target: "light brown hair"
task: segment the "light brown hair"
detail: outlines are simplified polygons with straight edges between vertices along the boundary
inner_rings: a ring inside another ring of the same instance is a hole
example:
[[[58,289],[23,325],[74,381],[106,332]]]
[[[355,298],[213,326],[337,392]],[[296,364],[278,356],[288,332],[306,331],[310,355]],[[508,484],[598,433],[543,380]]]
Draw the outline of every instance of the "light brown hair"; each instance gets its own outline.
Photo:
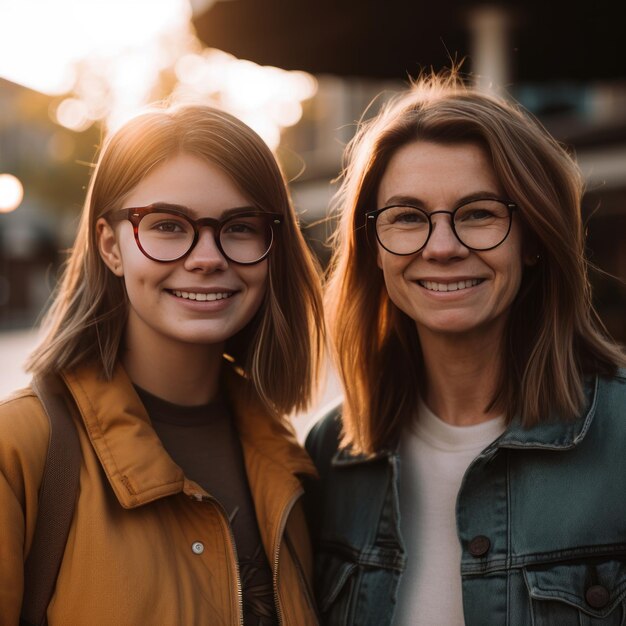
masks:
[[[612,374],[624,360],[623,353],[608,338],[592,304],[581,214],[583,179],[575,162],[548,132],[516,103],[485,94],[465,85],[454,71],[420,78],[372,119],[362,123],[348,147],[340,187],[333,203],[340,217],[330,269],[326,303],[338,369],[345,388],[343,443],[357,452],[370,453],[395,444],[403,427],[416,412],[419,390],[424,379],[420,344],[414,322],[390,301],[365,224],[365,212],[375,209],[378,187],[390,159],[401,146],[417,141],[453,144],[472,142],[484,148],[505,193],[518,205],[525,235],[536,247],[541,259],[535,266],[526,268],[507,322],[502,373],[490,406],[502,411],[508,421],[518,415],[526,427],[556,416],[564,419],[573,418],[583,406],[583,377],[589,373]]]
[[[323,318],[318,268],[300,232],[282,173],[269,148],[255,132],[235,117],[217,109],[199,105],[152,108],[132,119],[106,140],[91,178],[78,233],[60,284],[44,322],[48,333],[27,364],[31,372],[60,371],[94,360],[100,364],[105,377],[110,378],[122,346],[128,306],[123,279],[116,277],[103,262],[98,251],[95,225],[99,217],[111,209],[121,208],[124,198],[154,167],[181,153],[205,159],[222,169],[259,210],[280,213],[283,217],[276,240],[269,255],[268,287],[261,308],[247,327],[226,343],[226,350],[245,371],[259,397],[270,407],[282,413],[304,409],[308,404],[315,384],[323,343]]]

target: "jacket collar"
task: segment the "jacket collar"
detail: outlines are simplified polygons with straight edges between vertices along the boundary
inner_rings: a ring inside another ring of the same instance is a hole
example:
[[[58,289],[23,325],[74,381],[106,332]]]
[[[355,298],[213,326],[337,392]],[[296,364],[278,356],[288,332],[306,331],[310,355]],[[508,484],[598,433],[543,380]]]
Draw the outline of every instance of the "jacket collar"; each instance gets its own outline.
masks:
[[[225,385],[235,417],[244,452],[248,451],[264,457],[285,472],[295,475],[317,477],[317,471],[308,454],[298,442],[295,432],[287,418],[269,411],[255,394],[250,392],[250,383],[232,367],[225,366],[222,379]]]
[[[165,450],[151,424],[148,416],[123,367],[118,364],[110,381],[104,381],[97,366],[89,365],[63,373],[63,377],[76,403],[92,445],[117,498],[124,508],[133,508],[163,497],[183,492],[189,495],[207,495],[197,484],[187,479]],[[227,371],[225,378],[241,439],[251,490],[256,503],[258,487],[271,481],[274,489],[280,489],[280,485],[289,485],[293,491],[298,482],[294,475],[299,474],[315,475],[315,469],[308,456],[297,442],[293,431],[285,421],[281,421],[253,401],[246,400],[241,388],[244,384],[238,375]],[[266,479],[268,474],[282,478],[282,483]]]
[[[519,418],[515,418],[504,433],[494,442],[493,446],[499,448],[538,448],[550,450],[566,450],[577,446],[583,439],[588,431],[596,412],[600,382],[598,375],[586,380],[584,391],[587,405],[576,420],[564,420],[552,415],[531,428],[524,428]],[[384,459],[391,459],[399,454],[399,443],[395,447],[385,448],[371,455],[353,454],[349,447],[338,451],[332,459],[333,466],[340,467],[345,467],[375,462]]]
[[[574,447],[580,443],[587,433],[595,415],[598,399],[598,392],[600,383],[598,375],[588,379],[584,387],[585,399],[585,408],[576,420],[563,420],[556,416],[551,416],[530,428],[524,428],[521,424],[519,418],[514,419],[509,427],[496,443],[497,447],[510,448],[537,448],[557,450],[566,450]]]

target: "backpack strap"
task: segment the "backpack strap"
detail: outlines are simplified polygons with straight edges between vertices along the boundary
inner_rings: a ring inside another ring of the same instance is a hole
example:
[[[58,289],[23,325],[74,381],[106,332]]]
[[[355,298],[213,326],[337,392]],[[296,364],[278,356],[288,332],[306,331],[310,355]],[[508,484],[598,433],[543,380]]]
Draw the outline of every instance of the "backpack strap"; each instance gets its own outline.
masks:
[[[39,496],[39,510],[31,549],[24,565],[24,592],[20,625],[43,626],[47,624],[47,608],[53,593],[64,552],[74,511],[78,489],[80,468],[82,456],[77,432],[69,408],[67,391],[61,378],[57,374],[36,375],[31,383],[50,420],[50,435],[47,456]]]

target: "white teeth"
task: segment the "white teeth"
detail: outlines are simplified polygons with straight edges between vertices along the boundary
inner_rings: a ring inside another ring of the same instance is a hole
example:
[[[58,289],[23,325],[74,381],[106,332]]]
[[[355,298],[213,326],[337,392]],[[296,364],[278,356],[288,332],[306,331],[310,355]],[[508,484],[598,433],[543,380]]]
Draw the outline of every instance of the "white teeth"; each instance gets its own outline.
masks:
[[[473,287],[483,281],[480,279],[472,279],[468,280],[448,283],[442,283],[431,281],[418,281],[420,285],[431,291],[445,292],[465,289],[469,287]]]
[[[199,293],[189,292],[177,290],[172,290],[172,293],[176,296],[180,298],[193,300],[200,301],[212,301],[224,299],[231,297],[233,294],[228,292],[216,293]]]

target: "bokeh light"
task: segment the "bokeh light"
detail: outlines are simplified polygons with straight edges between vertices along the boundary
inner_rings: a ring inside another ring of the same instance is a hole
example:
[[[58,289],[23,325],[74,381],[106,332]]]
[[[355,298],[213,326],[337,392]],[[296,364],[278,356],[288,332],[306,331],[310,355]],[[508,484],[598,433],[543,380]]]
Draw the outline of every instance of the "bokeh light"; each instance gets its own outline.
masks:
[[[193,9],[205,10],[216,0],[56,0],[49,2],[38,0],[2,0],[0,23],[0,76],[52,96],[50,116],[59,125],[76,132],[86,131],[95,122],[102,122],[108,130],[115,129],[149,102],[162,99],[205,102],[225,109],[253,127],[274,150],[278,146],[282,129],[297,123],[303,114],[302,102],[315,94],[317,87],[316,79],[305,72],[262,66],[219,50],[207,48],[198,39],[192,25]]]
[[[58,123],[66,128],[76,131],[81,131],[85,130],[92,124],[93,120],[89,116],[89,110],[85,102],[76,98],[67,98],[60,102],[54,114]]]
[[[23,186],[19,179],[11,174],[5,173],[0,175],[0,213],[7,213],[16,209],[22,202],[24,194]]]
[[[200,52],[187,54],[180,58],[175,65],[175,73],[178,81],[173,94],[174,99],[182,101],[201,101],[215,104],[231,112],[249,125],[274,149],[280,143],[280,129],[296,124],[303,115],[302,102],[316,94],[317,82],[313,76],[301,71],[288,71],[275,67],[259,65],[250,61],[239,59],[222,51],[206,48]]]

